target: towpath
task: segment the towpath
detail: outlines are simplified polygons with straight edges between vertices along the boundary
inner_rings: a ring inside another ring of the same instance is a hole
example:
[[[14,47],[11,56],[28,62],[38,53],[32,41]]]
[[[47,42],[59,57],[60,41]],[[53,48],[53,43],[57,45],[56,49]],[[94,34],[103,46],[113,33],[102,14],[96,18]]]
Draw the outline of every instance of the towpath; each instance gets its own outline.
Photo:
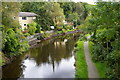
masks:
[[[87,42],[84,42],[84,49],[85,57],[88,68],[88,78],[99,78],[99,76],[96,68],[93,62],[92,61],[91,56],[89,52],[88,44],[88,40]]]

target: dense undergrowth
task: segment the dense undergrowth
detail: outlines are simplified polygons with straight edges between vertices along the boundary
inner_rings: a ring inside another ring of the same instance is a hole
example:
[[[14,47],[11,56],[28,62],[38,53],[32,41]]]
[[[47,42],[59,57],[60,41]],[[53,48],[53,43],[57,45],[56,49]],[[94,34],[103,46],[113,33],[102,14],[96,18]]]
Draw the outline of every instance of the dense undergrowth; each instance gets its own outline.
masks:
[[[120,3],[118,2],[98,2],[96,5],[90,8],[90,14],[87,18],[84,25],[81,25],[87,28],[84,28],[84,30],[91,35],[90,41],[93,43],[92,48],[92,58],[94,62],[97,62],[96,67],[97,65],[98,70],[103,69],[100,71],[104,70],[105,68],[105,72],[102,76],[102,72],[99,74],[103,77],[115,79],[120,79],[120,48],[120,23],[119,19],[120,17],[120,13],[119,15],[120,7],[119,9]],[[106,70],[105,66],[102,66],[103,64],[107,65],[107,69]],[[105,74],[105,77],[104,75]]]
[[[99,74],[100,78],[106,78],[106,75],[105,74],[107,70],[107,65],[106,64],[102,62],[96,61],[93,60],[94,63],[96,67]],[[93,57],[92,48],[93,50],[93,43],[89,41],[89,49],[91,56],[92,57]],[[94,58],[92,58],[92,59],[93,59]]]

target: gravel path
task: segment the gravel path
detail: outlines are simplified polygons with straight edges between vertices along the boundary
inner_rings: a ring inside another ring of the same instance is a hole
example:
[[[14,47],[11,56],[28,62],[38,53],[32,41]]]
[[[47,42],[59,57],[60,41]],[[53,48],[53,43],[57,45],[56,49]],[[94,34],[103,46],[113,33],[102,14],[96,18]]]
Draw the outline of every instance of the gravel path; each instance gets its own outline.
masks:
[[[94,64],[92,61],[91,56],[89,52],[88,44],[88,40],[87,42],[84,42],[84,50],[86,61],[88,68],[88,78],[99,78],[98,73]]]

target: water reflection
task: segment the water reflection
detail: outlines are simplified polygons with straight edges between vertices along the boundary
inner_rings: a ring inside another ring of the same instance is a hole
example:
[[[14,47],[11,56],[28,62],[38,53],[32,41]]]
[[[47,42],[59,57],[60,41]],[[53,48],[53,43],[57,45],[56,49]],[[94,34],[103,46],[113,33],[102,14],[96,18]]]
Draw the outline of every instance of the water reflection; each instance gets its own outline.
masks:
[[[15,77],[28,78],[74,78],[75,74],[75,69],[74,64],[75,62],[73,50],[74,50],[74,45],[77,39],[75,36],[71,37],[71,36],[67,38],[56,38],[52,39],[42,42],[36,47],[31,49],[26,53],[22,55],[15,61],[9,65],[3,68],[3,77],[7,77],[8,78],[12,77],[17,78]],[[11,69],[12,71],[12,72],[10,71]]]

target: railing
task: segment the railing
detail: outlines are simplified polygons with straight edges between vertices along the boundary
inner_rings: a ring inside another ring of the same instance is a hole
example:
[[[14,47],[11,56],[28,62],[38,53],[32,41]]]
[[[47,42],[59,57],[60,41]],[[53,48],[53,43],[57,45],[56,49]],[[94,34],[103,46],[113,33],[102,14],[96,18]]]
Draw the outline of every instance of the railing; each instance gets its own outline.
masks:
[[[33,44],[33,46],[37,44],[37,43],[41,41],[42,40],[38,40],[37,37],[44,35],[40,33],[35,33],[37,34],[27,37],[27,41],[28,40],[30,46],[32,46]],[[44,38],[43,40],[45,40],[49,39],[53,37],[65,35],[75,33],[83,33],[83,32],[79,30],[74,30],[76,31],[71,31],[63,33],[53,35],[49,37]]]

